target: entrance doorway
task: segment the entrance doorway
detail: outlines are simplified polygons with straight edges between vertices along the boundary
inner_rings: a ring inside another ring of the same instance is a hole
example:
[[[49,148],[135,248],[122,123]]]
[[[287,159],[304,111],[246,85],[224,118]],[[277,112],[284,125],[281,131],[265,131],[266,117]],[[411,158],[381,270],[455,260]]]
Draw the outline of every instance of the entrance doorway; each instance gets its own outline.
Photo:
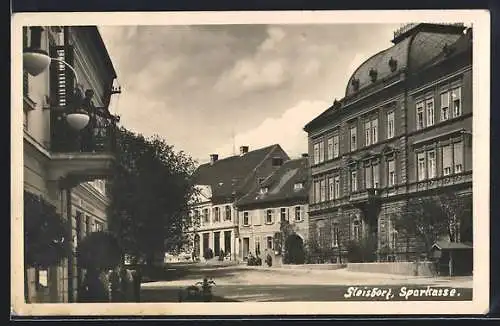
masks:
[[[292,234],[286,239],[285,244],[285,263],[290,264],[304,264],[305,260],[305,255],[303,241],[301,237],[296,234]]]
[[[249,251],[249,238],[247,237],[248,238],[243,238],[243,259],[246,259],[248,257]]]
[[[203,249],[203,255],[205,259],[207,257],[205,257],[208,252],[209,247],[210,249],[209,240],[209,233],[203,233],[203,246],[202,251]]]
[[[214,232],[214,256],[219,256],[220,254],[220,232]]]
[[[232,252],[231,243],[231,231],[224,231],[224,250],[226,255]]]

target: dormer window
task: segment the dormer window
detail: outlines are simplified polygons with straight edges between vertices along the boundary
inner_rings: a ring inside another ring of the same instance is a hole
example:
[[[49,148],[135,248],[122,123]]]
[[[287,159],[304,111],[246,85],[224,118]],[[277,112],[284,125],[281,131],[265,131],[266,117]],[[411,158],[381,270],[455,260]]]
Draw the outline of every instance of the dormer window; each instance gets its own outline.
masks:
[[[260,192],[262,194],[266,194],[268,191],[268,187],[261,187]]]
[[[304,186],[302,182],[297,182],[299,183],[295,183],[294,186],[294,190],[297,191],[301,189],[303,189]]]

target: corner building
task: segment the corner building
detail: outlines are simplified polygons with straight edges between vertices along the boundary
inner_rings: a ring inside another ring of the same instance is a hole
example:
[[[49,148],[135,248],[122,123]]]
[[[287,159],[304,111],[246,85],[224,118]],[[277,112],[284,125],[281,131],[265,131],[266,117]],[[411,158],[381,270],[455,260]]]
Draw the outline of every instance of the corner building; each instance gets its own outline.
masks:
[[[419,23],[404,26],[394,33],[393,46],[374,55],[357,68],[348,81],[344,97],[306,125],[304,129],[308,134],[312,182],[309,200],[310,238],[316,238],[323,248],[332,248],[332,258],[347,253],[341,244],[351,240],[361,240],[371,235],[375,238],[377,248],[390,247],[390,255],[378,256],[378,260],[414,260],[422,249],[416,239],[399,236],[394,227],[394,216],[411,196],[425,196],[429,190],[450,189],[460,195],[472,196],[472,29],[456,24],[429,24]]]

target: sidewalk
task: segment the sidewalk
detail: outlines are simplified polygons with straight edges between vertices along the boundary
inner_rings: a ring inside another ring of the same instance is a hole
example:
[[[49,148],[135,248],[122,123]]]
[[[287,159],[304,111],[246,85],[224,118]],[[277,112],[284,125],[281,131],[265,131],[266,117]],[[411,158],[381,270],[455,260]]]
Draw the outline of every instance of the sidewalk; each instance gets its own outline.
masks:
[[[404,283],[441,286],[465,287],[472,288],[472,276],[458,277],[441,277],[411,276],[396,274],[370,273],[364,272],[357,272],[349,271],[345,268],[333,269],[311,269],[306,266],[294,269],[278,267],[256,266],[243,266],[250,270],[259,270],[264,271],[268,270],[282,274],[280,278],[281,284],[291,280],[284,275],[295,276],[295,282],[304,280],[310,284],[334,284],[345,285],[356,284],[360,285],[367,284],[400,284]],[[265,277],[260,279],[260,282],[265,281]],[[303,279],[304,276],[310,276],[309,278]]]

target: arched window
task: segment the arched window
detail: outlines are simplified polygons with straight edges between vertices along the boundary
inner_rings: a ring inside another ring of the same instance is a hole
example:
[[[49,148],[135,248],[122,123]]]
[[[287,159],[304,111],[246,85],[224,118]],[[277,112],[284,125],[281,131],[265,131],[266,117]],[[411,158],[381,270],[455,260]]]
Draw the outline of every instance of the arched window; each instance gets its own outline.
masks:
[[[354,217],[352,224],[352,230],[353,240],[358,241],[360,241],[362,238],[362,224],[361,220],[357,217]]]

